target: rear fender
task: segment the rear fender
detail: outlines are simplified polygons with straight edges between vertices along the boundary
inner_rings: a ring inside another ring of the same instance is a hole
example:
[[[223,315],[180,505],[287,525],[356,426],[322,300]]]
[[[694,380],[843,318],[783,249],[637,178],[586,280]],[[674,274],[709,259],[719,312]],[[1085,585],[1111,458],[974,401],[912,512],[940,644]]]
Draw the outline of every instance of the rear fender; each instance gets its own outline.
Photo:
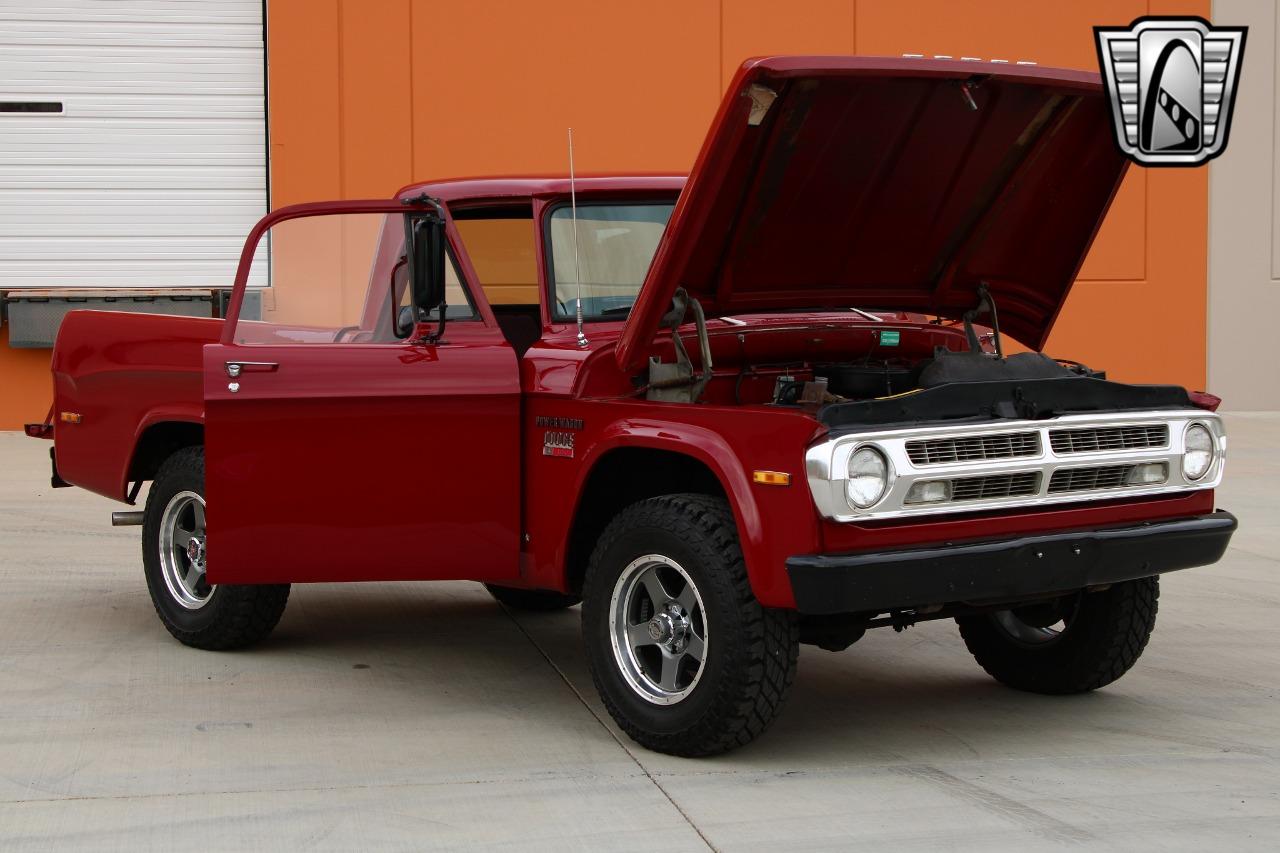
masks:
[[[127,466],[122,474],[122,493],[127,493],[130,481],[140,479],[153,479],[157,466],[174,450],[193,443],[191,430],[199,430],[198,444],[203,442],[203,403],[178,403],[155,408],[145,415],[136,432]],[[162,435],[171,432],[172,436]]]

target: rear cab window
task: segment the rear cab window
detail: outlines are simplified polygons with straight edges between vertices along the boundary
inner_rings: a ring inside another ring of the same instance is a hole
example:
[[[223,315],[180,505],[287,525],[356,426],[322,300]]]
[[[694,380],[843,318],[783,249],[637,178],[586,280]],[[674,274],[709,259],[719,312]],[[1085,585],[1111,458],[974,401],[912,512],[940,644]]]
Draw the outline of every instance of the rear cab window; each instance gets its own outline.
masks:
[[[542,323],[536,238],[531,202],[522,204],[451,208],[450,213],[465,251],[496,320],[510,344],[520,356],[542,337]]]

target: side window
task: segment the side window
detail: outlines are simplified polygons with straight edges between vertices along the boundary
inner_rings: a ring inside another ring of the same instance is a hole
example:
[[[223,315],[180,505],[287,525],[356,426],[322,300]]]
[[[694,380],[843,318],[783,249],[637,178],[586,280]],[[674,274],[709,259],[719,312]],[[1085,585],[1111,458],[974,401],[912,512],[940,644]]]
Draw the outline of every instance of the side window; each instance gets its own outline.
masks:
[[[462,278],[452,251],[446,252],[445,275],[445,297],[446,317],[449,322],[474,320],[478,318],[473,302],[467,289],[462,283]],[[396,272],[393,295],[398,310],[412,305],[412,292],[408,282],[408,265],[401,265]],[[426,319],[438,322],[440,313],[438,309],[433,309]]]
[[[405,226],[403,214],[353,213],[319,215],[282,221],[271,227],[258,243],[250,271],[246,307],[236,325],[234,340],[244,344],[396,343],[395,320],[399,306],[409,304],[408,274],[404,258]],[[445,266],[447,317],[450,322],[472,320],[477,317],[450,252]],[[439,320],[437,309],[430,319]]]
[[[539,306],[539,296],[536,246],[533,229],[531,204],[517,206],[487,207],[452,211],[454,222],[490,306],[500,313],[500,306]]]
[[[448,250],[445,265],[446,316],[449,322],[477,319],[477,314],[466,287],[462,283],[462,278],[452,251]],[[439,309],[431,312],[431,318],[439,320]]]

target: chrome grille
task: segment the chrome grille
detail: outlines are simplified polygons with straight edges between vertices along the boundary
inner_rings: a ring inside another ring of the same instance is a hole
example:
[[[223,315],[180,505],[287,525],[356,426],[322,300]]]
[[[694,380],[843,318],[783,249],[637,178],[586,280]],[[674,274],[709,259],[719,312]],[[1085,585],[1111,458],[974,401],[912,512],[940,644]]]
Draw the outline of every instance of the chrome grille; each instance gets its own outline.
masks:
[[[1167,424],[1145,424],[1147,425],[1050,430],[1050,445],[1056,454],[1088,453],[1123,450],[1158,448],[1167,447],[1169,438]]]
[[[974,422],[926,426],[889,424],[880,428],[858,425],[811,446],[805,453],[806,476],[816,505],[823,517],[841,522],[861,519],[924,518],[952,513],[1044,507],[1122,498],[1178,494],[1217,487],[1222,475],[1221,456],[1202,480],[1190,481],[1183,475],[1180,437],[1191,423],[1205,423],[1222,449],[1224,438],[1220,420],[1214,413],[1178,409],[1165,411],[1069,414],[1041,420]],[[864,445],[873,445],[886,455],[892,473],[885,494],[875,506],[864,510],[851,505],[848,496],[848,462],[851,454]]]
[[[927,465],[1035,456],[1040,454],[1040,442],[1037,432],[1016,432],[996,434],[908,441],[906,445],[906,452],[913,465]]]
[[[952,480],[952,502],[979,500],[1035,495],[1039,488],[1039,474],[1035,472],[1019,472],[1007,474],[956,479]]]
[[[1127,484],[1127,478],[1136,466],[1131,464],[1061,469],[1053,472],[1048,489],[1050,494],[1120,488]]]

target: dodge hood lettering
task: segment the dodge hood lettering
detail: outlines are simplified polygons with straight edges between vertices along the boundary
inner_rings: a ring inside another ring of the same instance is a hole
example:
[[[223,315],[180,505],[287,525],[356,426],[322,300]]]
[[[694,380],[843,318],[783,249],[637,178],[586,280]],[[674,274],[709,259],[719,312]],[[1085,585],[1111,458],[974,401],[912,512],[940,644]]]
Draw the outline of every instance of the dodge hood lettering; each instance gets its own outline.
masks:
[[[660,245],[615,354],[622,369],[636,372],[677,287],[684,287],[712,315],[787,308],[846,308],[920,311],[955,319],[978,304],[977,286],[985,282],[999,308],[1002,331],[1034,349],[1042,348],[1128,165],[1111,138],[1108,109],[1098,73],[987,63],[852,57],[774,57],[747,61],[726,94]]]

